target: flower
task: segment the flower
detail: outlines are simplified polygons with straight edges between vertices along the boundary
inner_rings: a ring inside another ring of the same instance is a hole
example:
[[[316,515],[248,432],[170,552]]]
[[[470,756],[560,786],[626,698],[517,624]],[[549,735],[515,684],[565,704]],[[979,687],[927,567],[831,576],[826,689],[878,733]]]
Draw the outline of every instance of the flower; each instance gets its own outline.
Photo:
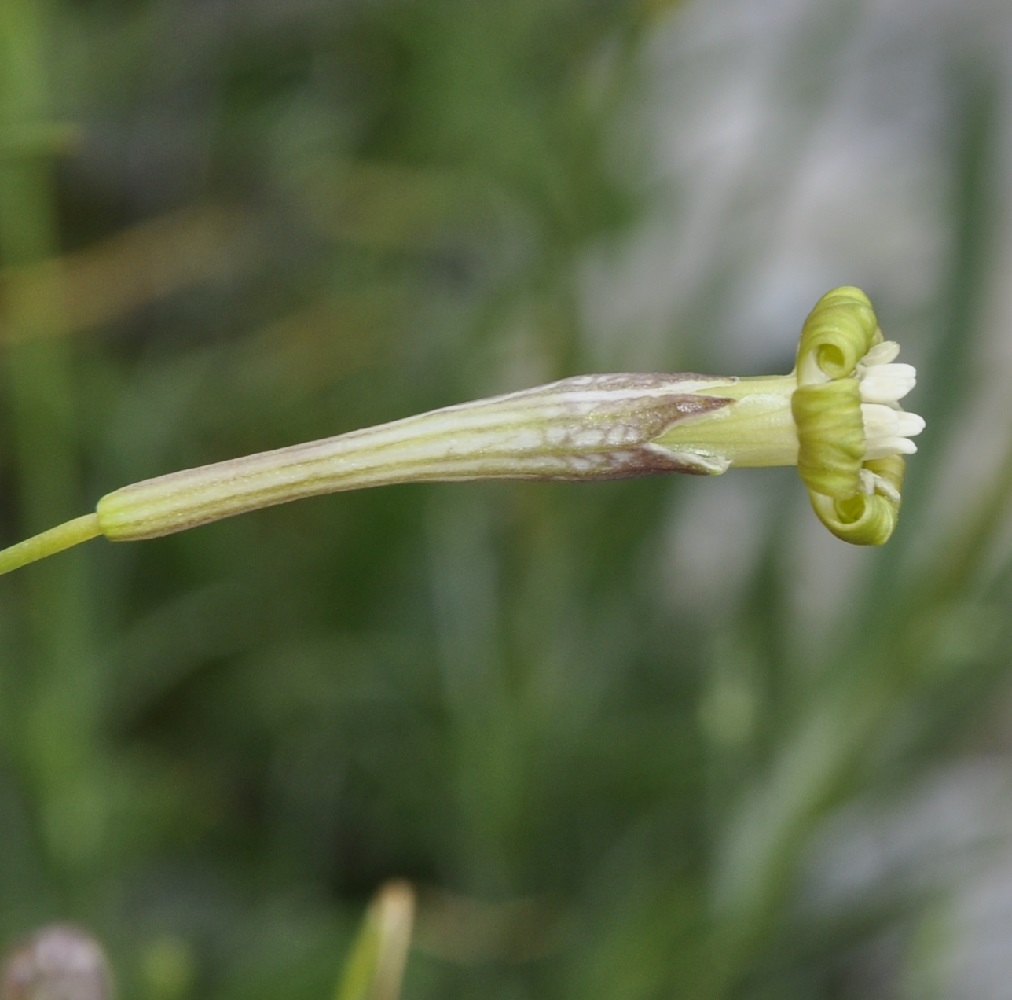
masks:
[[[916,381],[913,366],[897,363],[898,344],[884,340],[868,297],[856,287],[841,287],[824,295],[803,325],[794,371],[786,376],[727,378],[689,374],[609,374],[578,376],[526,390],[452,406],[370,428],[170,474],[123,487],[103,497],[94,511],[0,552],[0,574],[101,534],[115,542],[153,538],[260,508],[318,494],[400,483],[487,479],[602,480],[668,472],[715,475],[734,467],[796,465],[817,516],[838,537],[853,544],[878,545],[889,539],[898,517],[905,456],[917,450],[911,438],[923,431],[925,421],[899,406]]]
[[[900,345],[884,340],[870,302],[861,290],[845,286],[822,297],[803,327],[796,368],[798,385],[791,402],[799,434],[799,472],[818,516],[836,536],[858,544],[881,544],[892,534],[898,514],[905,465],[903,456],[916,452],[912,438],[924,430],[924,419],[901,408],[900,402],[915,385],[916,373],[912,365],[896,363]],[[828,436],[825,430],[835,424],[848,427]]]
[[[816,514],[835,536],[858,545],[884,544],[896,526],[906,456],[917,450],[912,438],[924,430],[924,419],[901,408],[900,402],[915,385],[916,373],[912,365],[896,363],[900,346],[884,339],[870,301],[860,289],[847,286],[832,290],[820,299],[803,326],[794,371],[787,376],[739,379],[706,390],[719,397],[735,399],[735,406],[709,428],[694,428],[690,422],[674,425],[653,443],[681,454],[696,454],[717,472],[736,466],[795,464]]]

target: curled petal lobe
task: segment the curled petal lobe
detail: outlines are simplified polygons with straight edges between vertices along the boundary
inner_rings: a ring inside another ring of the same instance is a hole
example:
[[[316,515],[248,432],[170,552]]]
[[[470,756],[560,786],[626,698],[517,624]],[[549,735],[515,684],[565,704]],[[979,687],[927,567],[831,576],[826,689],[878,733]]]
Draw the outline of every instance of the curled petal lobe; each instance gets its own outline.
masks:
[[[858,364],[874,345],[882,341],[882,335],[873,309],[867,295],[857,288],[846,286],[831,291],[822,297],[804,324],[798,348],[796,368],[799,385],[820,383],[853,375]]]
[[[904,472],[904,460],[897,456],[865,462],[865,470],[869,475],[862,477],[862,488],[854,495],[841,500],[823,494],[809,492],[814,511],[826,527],[837,537],[852,544],[868,546],[883,544],[893,534],[899,513],[900,493]],[[866,492],[866,487],[870,487],[872,492]]]

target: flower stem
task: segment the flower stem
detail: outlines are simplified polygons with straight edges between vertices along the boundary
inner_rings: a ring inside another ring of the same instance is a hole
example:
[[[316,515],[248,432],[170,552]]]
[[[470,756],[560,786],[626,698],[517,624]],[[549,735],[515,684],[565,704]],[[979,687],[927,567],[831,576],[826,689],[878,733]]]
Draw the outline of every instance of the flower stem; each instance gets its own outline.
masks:
[[[42,532],[14,545],[0,551],[0,575],[59,552],[96,537],[102,534],[97,513],[89,513]]]

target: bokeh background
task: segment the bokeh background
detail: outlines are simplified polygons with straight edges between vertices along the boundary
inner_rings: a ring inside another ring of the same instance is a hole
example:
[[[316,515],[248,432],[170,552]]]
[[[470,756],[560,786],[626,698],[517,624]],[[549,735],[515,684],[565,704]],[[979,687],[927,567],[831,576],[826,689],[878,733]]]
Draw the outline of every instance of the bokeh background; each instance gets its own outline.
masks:
[[[56,918],[86,925],[108,948],[124,997],[152,1000],[329,997],[367,902],[390,877],[408,878],[420,895],[404,998],[767,998],[1012,998],[1012,723],[1009,525],[1012,340],[1012,15],[1005,0],[500,0],[2,0],[0,27],[0,533],[5,544],[88,510],[109,489],[161,472],[323,436],[467,399],[589,371],[656,370],[754,374],[789,370],[801,320],[828,287],[860,284],[921,378],[909,405],[929,422],[909,471],[901,528],[883,551],[853,551],[820,528],[791,469],[613,483],[408,486],[314,499],[135,546],[97,542],[0,580],[0,943]]]

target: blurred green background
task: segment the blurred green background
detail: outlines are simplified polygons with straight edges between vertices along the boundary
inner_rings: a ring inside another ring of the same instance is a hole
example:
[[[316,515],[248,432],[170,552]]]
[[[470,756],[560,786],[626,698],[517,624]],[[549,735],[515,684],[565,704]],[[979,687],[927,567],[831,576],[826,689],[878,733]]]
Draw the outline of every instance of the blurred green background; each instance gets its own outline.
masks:
[[[95,543],[0,580],[0,943],[56,918],[84,924],[107,945],[125,998],[328,998],[368,900],[391,877],[409,878],[420,894],[404,998],[998,998],[1012,995],[1012,877],[1009,654],[1009,406],[1011,14],[1001,2],[461,0],[3,0],[0,13],[0,529],[4,545],[90,509],[102,493],[150,475],[377,423],[421,410],[593,370],[787,372],[803,316],[830,286],[861,284],[921,377],[909,407],[927,418],[897,534],[883,551],[852,551],[820,528],[791,469],[613,483],[414,486],[314,499],[136,546]]]

